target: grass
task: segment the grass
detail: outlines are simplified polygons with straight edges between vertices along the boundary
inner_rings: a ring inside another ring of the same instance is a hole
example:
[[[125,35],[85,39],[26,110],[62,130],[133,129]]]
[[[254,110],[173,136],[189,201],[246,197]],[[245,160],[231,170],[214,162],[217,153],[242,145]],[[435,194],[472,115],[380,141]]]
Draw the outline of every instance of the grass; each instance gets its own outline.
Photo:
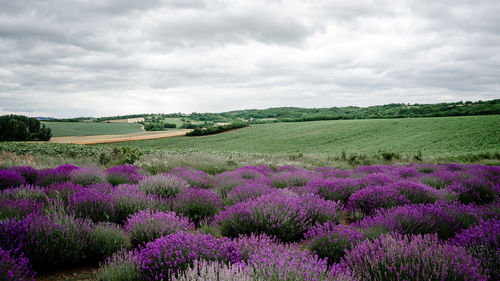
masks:
[[[217,135],[197,137],[183,137],[138,141],[119,144],[135,147],[150,148],[173,151],[232,152],[243,153],[281,154],[297,153],[320,154],[364,153],[368,154],[379,153],[385,151],[398,154],[419,153],[426,157],[449,156],[460,154],[500,151],[500,115],[485,116],[389,119],[347,120],[261,124]]]
[[[102,135],[121,134],[125,134],[132,133],[141,132],[140,125],[135,123],[127,124],[129,123],[111,123],[77,122],[43,122],[46,126],[52,129],[52,137],[79,136]]]

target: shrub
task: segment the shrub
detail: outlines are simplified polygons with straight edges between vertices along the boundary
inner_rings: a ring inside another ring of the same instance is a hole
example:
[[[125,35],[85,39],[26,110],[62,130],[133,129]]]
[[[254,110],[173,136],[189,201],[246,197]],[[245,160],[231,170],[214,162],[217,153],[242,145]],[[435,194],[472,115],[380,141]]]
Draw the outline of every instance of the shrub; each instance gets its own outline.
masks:
[[[350,176],[350,172],[349,171],[337,169],[333,167],[318,167],[313,170],[317,172],[318,172],[322,178],[347,178]]]
[[[35,169],[30,166],[13,166],[15,167],[11,167],[8,169],[17,172],[23,176],[27,184],[35,184],[37,180],[39,173],[39,171]]]
[[[199,222],[205,219],[210,218],[216,214],[222,207],[222,202],[217,194],[209,190],[193,188],[189,188],[175,197],[174,196],[173,203],[173,210],[177,213],[181,214],[191,219],[197,226]]]
[[[37,185],[45,187],[55,183],[59,183],[69,181],[71,172],[75,170],[80,169],[76,166],[71,164],[65,164],[61,165],[54,169],[47,169],[40,171],[39,175],[37,179]]]
[[[305,170],[286,171],[280,172],[272,176],[271,180],[272,182],[272,186],[278,188],[283,188],[299,186],[304,186],[310,181],[320,176],[316,172]]]
[[[447,187],[456,179],[457,175],[454,173],[446,171],[439,171],[441,172],[436,172],[429,174],[420,177],[420,182],[427,185],[431,186],[437,189],[443,189]]]
[[[394,174],[398,177],[404,179],[406,179],[416,177],[420,175],[419,171],[416,169],[412,167],[396,167],[394,171]]]
[[[74,212],[77,217],[88,218],[95,222],[104,221],[113,221],[116,216],[116,207],[117,203],[115,198],[106,192],[95,186],[80,190],[69,197],[68,204],[68,208]]]
[[[291,241],[301,239],[303,234],[307,228],[318,222],[334,221],[338,219],[338,211],[339,207],[337,203],[330,201],[326,201],[312,194],[301,197],[280,192],[275,192],[270,194],[259,197],[253,200],[241,202],[227,208],[215,217],[214,221],[221,226],[221,231],[224,236],[235,237],[241,234],[259,234],[263,233],[274,236],[283,241]]]
[[[9,199],[13,200],[22,199],[29,199],[40,202],[43,202],[47,200],[47,196],[44,191],[45,190],[36,186],[26,185],[28,186],[23,186],[15,188],[10,189],[6,189],[2,191],[0,191],[0,198],[3,199]]]
[[[500,280],[500,220],[494,218],[487,221],[482,221],[477,224],[470,227],[457,234],[451,241],[452,244],[458,246],[462,246],[466,248],[468,253],[479,260],[480,260],[482,267],[487,270],[490,276],[490,280]]]
[[[170,198],[175,196],[181,192],[189,187],[187,182],[175,176],[162,174],[152,176],[143,178],[139,183],[138,187],[143,190],[148,194],[155,194],[163,198]]]
[[[359,181],[352,179],[347,179],[340,178],[336,179],[320,179],[313,181],[308,184],[311,188],[316,190],[317,194],[327,200],[341,201],[345,206],[349,198],[355,191],[359,189]]]
[[[133,281],[142,280],[141,278],[140,263],[138,259],[138,254],[137,250],[129,251],[123,251],[123,250],[116,253],[111,257],[106,260],[99,270],[97,276],[98,280],[103,281]]]
[[[129,233],[131,242],[135,246],[152,241],[163,236],[165,236],[172,233],[194,229],[194,225],[186,218],[179,216],[173,212],[164,212],[148,210],[144,210],[130,216],[127,220],[124,227],[127,232]]]
[[[229,206],[237,203],[256,198],[262,195],[268,194],[277,190],[272,188],[268,185],[252,181],[246,184],[244,184],[233,189],[227,196],[226,202]]]
[[[90,243],[88,252],[90,257],[94,258],[92,259],[102,260],[121,250],[126,250],[130,245],[129,237],[119,226],[111,223],[98,223],[93,229],[91,233],[90,239],[91,243]]]
[[[117,223],[122,223],[131,215],[145,209],[150,209],[156,206],[157,196],[150,194],[151,195],[146,194],[143,190],[138,189],[136,185],[120,185],[114,189],[110,193],[110,195],[113,199],[115,203],[115,213],[113,219],[110,221]]]
[[[358,180],[360,188],[382,186],[388,185],[394,182],[394,180],[390,177],[385,174],[381,173],[373,173],[360,178]]]
[[[122,184],[135,184],[139,182],[144,176],[138,172],[140,172],[139,167],[129,164],[126,164],[118,166],[112,167],[106,170],[106,179],[111,185],[116,186]]]
[[[241,259],[241,255],[238,250],[235,243],[231,242],[226,239],[216,239],[209,235],[203,235],[188,233],[176,233],[165,236],[147,244],[141,250],[138,256],[141,266],[142,274],[145,280],[169,280],[176,275],[192,266],[195,260],[200,260],[230,262],[239,262]]]
[[[237,171],[227,171],[229,172],[224,172],[219,174],[215,176],[214,181],[214,188],[221,198],[225,199],[230,191],[234,189],[236,187],[244,184],[247,180],[243,179]]]
[[[380,227],[403,234],[425,234],[436,233],[440,239],[447,239],[454,236],[456,232],[473,224],[483,219],[494,216],[494,213],[483,207],[453,203],[437,202],[432,204],[408,205],[386,210],[381,210],[375,215],[364,219],[358,223],[358,227],[365,228]]]
[[[82,258],[89,245],[92,226],[90,221],[83,219],[76,219],[72,216],[64,214],[57,214],[43,215],[33,214],[26,217],[25,221],[28,228],[26,242],[22,250],[30,260],[35,267],[44,270],[59,266],[78,263]]]
[[[255,277],[250,275],[242,264],[226,264],[221,262],[215,261],[210,261],[210,262],[203,260],[200,261],[196,260],[193,263],[193,265],[183,272],[179,274],[178,278],[173,277],[172,281],[190,281],[194,280],[215,281],[223,280],[226,281],[263,281],[268,279],[263,279],[259,277]]]
[[[21,255],[16,254],[15,251],[9,250],[5,250],[0,247],[0,280],[11,281],[21,281],[30,280],[34,281],[35,273],[31,269],[28,259]]]
[[[292,246],[282,247],[275,247],[261,248],[256,252],[251,254],[247,263],[247,268],[251,276],[258,279],[278,281],[283,280],[302,280],[306,281],[335,280],[340,280],[341,270],[328,267],[326,260],[317,258],[318,256]]]
[[[407,181],[399,181],[399,182],[389,185],[389,187],[393,188],[399,192],[402,195],[407,198],[410,202],[414,204],[427,203],[433,203],[444,196],[437,190],[431,187],[421,184],[413,182]]]
[[[11,219],[5,220],[0,220],[0,233],[2,234],[0,237],[0,248],[7,250],[13,250],[17,251],[23,248],[26,244],[28,232],[28,226],[26,220]]]
[[[500,191],[499,189],[495,187],[493,183],[487,180],[479,178],[471,178],[473,179],[468,179],[461,182],[456,182],[447,187],[447,190],[454,192],[458,194],[458,198],[462,203],[467,204],[471,203],[482,204],[487,204],[495,200],[499,197]]]
[[[364,280],[427,280],[431,281],[446,280],[487,280],[487,277],[481,269],[477,260],[468,255],[464,248],[441,243],[435,235],[416,235],[404,236],[397,234],[385,234],[373,241],[365,240],[346,253],[344,262],[354,276]]]
[[[362,237],[362,234],[353,228],[343,225],[338,225],[331,222],[328,222],[324,224],[312,227],[305,235],[305,237],[308,241],[308,248],[315,253],[321,258],[328,258],[328,264],[338,263],[343,256],[345,250],[350,250],[352,246],[360,241]]]
[[[22,218],[31,213],[37,211],[42,210],[43,204],[35,200],[31,199],[20,199],[14,200],[6,199],[2,199],[0,202],[0,220],[12,218]]]
[[[24,178],[18,171],[4,170],[0,169],[0,190],[16,187],[26,184],[26,182]]]
[[[97,167],[93,166],[91,167],[85,167],[72,171],[70,175],[70,181],[76,184],[78,184],[84,186],[88,186],[93,184],[104,183],[106,182],[106,177],[104,172]]]
[[[367,187],[356,192],[349,197],[348,206],[349,210],[358,210],[366,214],[370,214],[374,213],[377,209],[384,208],[388,208],[401,205],[408,204],[410,203],[410,201],[393,188],[385,186],[374,186],[372,187]]]
[[[44,189],[45,194],[49,197],[52,198],[58,198],[64,201],[64,202],[68,202],[69,198],[71,195],[80,191],[85,188],[83,186],[74,184],[75,183],[67,182],[63,182],[61,183],[56,183],[52,184]]]
[[[207,172],[200,171],[190,167],[177,167],[170,170],[168,174],[176,176],[186,181],[191,187],[198,188],[211,188],[213,184],[211,176]]]

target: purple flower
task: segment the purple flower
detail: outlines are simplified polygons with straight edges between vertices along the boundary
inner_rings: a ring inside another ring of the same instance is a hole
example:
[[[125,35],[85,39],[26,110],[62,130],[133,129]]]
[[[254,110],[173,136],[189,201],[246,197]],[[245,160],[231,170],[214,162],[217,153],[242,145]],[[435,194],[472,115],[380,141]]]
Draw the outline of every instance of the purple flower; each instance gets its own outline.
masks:
[[[140,168],[134,165],[126,164],[124,165],[112,167],[106,170],[106,179],[111,185],[116,186],[122,184],[135,184],[139,182],[145,175],[140,174]]]
[[[400,181],[396,183],[390,184],[389,187],[393,188],[399,192],[400,194],[404,196],[414,204],[425,203],[432,203],[438,200],[444,198],[441,192],[429,186],[419,183],[403,180],[405,181]]]
[[[169,234],[182,231],[186,231],[194,229],[194,225],[186,218],[178,215],[173,212],[164,212],[148,210],[144,210],[130,216],[125,223],[124,229],[130,234],[132,244],[137,245],[155,240],[156,239]]]
[[[9,199],[2,199],[0,202],[0,220],[3,219],[16,218],[20,219],[33,212],[43,210],[43,204],[33,199],[17,199],[13,200]]]
[[[356,225],[361,228],[383,227],[388,231],[394,231],[403,234],[423,234],[436,233],[440,239],[447,239],[454,236],[456,232],[482,219],[494,216],[494,213],[489,210],[485,207],[456,203],[438,202],[431,204],[407,205],[377,212],[374,216],[365,218]]]
[[[273,175],[271,179],[273,187],[279,188],[283,188],[300,186],[304,186],[309,182],[320,177],[316,172],[304,169],[295,168],[295,170],[284,170]]]
[[[268,185],[253,181],[234,188],[227,196],[226,202],[230,205],[233,205],[237,203],[256,198],[262,195],[268,194],[276,191],[276,189],[272,188]]]
[[[331,222],[328,222],[322,225],[317,225],[308,230],[308,232],[303,236],[307,239],[308,247],[309,249],[314,252],[321,258],[328,258],[328,262],[331,266],[334,263],[338,263],[343,256],[345,250],[350,250],[352,246],[361,241],[362,234],[355,229],[351,227],[340,224],[336,224]]]
[[[486,204],[492,202],[499,198],[500,193],[500,189],[491,182],[487,180],[480,178],[470,178],[472,179],[467,179],[460,182],[454,182],[445,189],[452,192],[458,194],[458,198],[462,203],[469,204],[467,203]]]
[[[195,188],[189,188],[184,191],[173,198],[173,205],[172,207],[175,212],[183,215],[191,219],[197,225],[201,221],[205,219],[210,218],[218,212],[222,207],[222,202],[218,195],[210,190]]]
[[[214,222],[221,226],[222,235],[236,237],[241,234],[262,233],[274,236],[284,241],[291,241],[301,239],[304,232],[311,226],[317,222],[338,221],[340,206],[335,202],[324,200],[317,195],[309,194],[302,196],[298,196],[291,194],[287,194],[286,190],[271,193],[252,200],[245,201],[226,208],[226,209],[214,217]]]
[[[11,188],[18,187],[18,186],[26,184],[26,182],[24,178],[18,171],[8,170],[4,170],[0,169],[0,190],[6,189],[7,188]]]
[[[15,167],[10,167],[9,170],[15,171],[21,174],[25,179],[27,184],[35,184],[37,180],[39,173],[39,171],[35,169],[30,166],[13,166]]]
[[[353,210],[358,210],[366,214],[372,214],[378,209],[384,208],[388,208],[401,205],[410,204],[410,202],[405,196],[401,195],[398,191],[393,188],[386,186],[370,186],[372,187],[367,187],[356,192],[349,197],[348,205],[348,209]]]
[[[465,229],[456,235],[456,237],[451,240],[451,244],[458,246],[462,246],[466,248],[468,253],[480,260],[482,267],[488,270],[490,275],[490,280],[500,280],[500,219],[494,218],[486,221],[482,221],[477,224]]]
[[[307,185],[311,190],[315,190],[315,192],[327,200],[332,200],[341,202],[346,205],[348,200],[353,193],[359,189],[360,185],[359,180],[352,179],[346,178],[330,178],[326,179],[318,179],[311,182]]]
[[[189,184],[185,181],[175,176],[166,174],[159,174],[152,176],[143,178],[138,184],[138,187],[143,190],[148,194],[155,194],[165,199],[173,197],[188,188]]]
[[[141,264],[141,269],[143,277],[147,280],[169,280],[180,272],[189,268],[195,260],[220,261],[236,263],[241,261],[241,255],[237,247],[236,243],[224,238],[222,239],[216,239],[209,235],[204,235],[188,233],[175,233],[163,237],[148,243],[139,251],[138,258]]]
[[[19,256],[15,251],[9,250],[5,250],[0,247],[0,279],[7,281],[21,281],[30,280],[34,281],[34,278],[36,273],[31,270],[31,266],[28,259],[21,254]]]
[[[188,182],[191,187],[196,188],[211,188],[213,184],[213,181],[211,177],[208,173],[201,171],[195,169],[190,167],[177,167],[172,169],[167,173],[176,176]]]
[[[385,234],[373,241],[365,240],[351,250],[347,251],[343,262],[354,276],[363,280],[385,280],[389,281],[404,280],[475,280],[486,281],[488,277],[481,268],[478,260],[469,255],[464,248],[442,243],[438,240],[437,235],[415,235],[405,236],[398,234]]]

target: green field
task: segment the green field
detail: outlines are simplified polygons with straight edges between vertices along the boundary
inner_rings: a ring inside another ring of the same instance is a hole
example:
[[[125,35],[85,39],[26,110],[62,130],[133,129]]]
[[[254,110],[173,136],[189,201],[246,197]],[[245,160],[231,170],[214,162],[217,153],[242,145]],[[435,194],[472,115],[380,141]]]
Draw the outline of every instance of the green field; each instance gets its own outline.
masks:
[[[121,143],[120,145],[165,149],[175,151],[234,152],[279,154],[284,153],[310,153],[314,154],[329,153],[374,153],[382,151],[401,153],[411,153],[420,152],[426,156],[444,156],[458,154],[483,152],[500,150],[500,115],[484,116],[388,119],[346,120],[261,124],[217,135],[198,137],[182,137]]]
[[[46,126],[52,129],[52,137],[79,136],[101,135],[122,134],[141,132],[140,125],[135,123],[130,124],[126,123],[114,123],[80,122],[42,122]]]

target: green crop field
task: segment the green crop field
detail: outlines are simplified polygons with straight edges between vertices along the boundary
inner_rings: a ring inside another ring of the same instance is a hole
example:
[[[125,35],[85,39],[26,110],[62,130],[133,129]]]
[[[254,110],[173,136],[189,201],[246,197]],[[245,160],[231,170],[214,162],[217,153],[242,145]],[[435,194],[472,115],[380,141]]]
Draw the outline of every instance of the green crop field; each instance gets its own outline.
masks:
[[[111,123],[77,122],[42,122],[46,126],[52,129],[52,137],[79,136],[101,135],[122,134],[141,132],[140,125],[135,123],[131,124],[123,123]]]
[[[458,154],[500,150],[500,115],[484,116],[389,119],[348,120],[303,122],[295,123],[277,123],[256,125],[222,134],[199,137],[182,137],[130,142],[120,144],[141,147],[158,148],[177,151],[234,152],[257,153],[331,153],[375,153],[381,151],[385,151],[401,153],[414,153],[419,151],[426,156],[442,156]]]

